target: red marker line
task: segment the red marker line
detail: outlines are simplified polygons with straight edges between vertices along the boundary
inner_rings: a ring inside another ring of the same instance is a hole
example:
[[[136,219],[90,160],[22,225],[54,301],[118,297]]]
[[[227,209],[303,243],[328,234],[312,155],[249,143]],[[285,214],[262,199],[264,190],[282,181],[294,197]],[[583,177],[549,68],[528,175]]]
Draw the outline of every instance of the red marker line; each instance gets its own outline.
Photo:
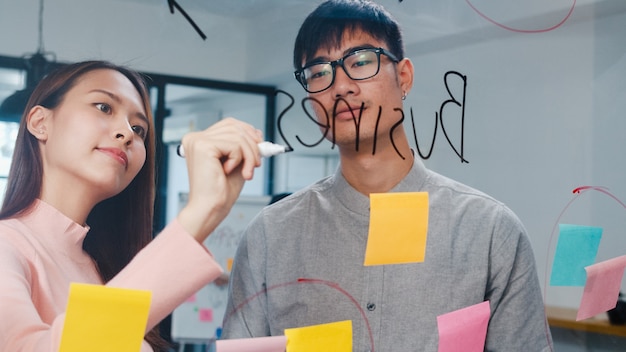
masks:
[[[465,0],[466,2],[475,12],[486,20],[497,26],[502,28],[513,32],[524,33],[538,33],[547,32],[555,29],[559,27],[567,21],[571,15],[574,9],[576,4],[576,0],[574,0],[572,5],[567,14],[560,22],[553,26],[548,28],[532,30],[522,29],[518,29],[507,26],[494,20],[480,11],[472,4],[470,0]]]

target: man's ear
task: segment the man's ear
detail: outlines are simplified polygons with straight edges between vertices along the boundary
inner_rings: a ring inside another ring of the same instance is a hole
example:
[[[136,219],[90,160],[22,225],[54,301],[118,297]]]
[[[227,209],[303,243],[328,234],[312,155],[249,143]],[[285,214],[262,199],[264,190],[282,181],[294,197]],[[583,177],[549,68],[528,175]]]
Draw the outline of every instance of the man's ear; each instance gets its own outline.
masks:
[[[410,91],[412,89],[414,73],[414,68],[411,60],[407,58],[403,58],[398,64],[398,77],[400,86],[405,97]]]
[[[48,134],[47,126],[50,118],[51,112],[50,110],[44,107],[37,105],[31,109],[26,117],[27,119],[27,129],[33,136],[39,140],[43,141],[47,140],[47,132]]]

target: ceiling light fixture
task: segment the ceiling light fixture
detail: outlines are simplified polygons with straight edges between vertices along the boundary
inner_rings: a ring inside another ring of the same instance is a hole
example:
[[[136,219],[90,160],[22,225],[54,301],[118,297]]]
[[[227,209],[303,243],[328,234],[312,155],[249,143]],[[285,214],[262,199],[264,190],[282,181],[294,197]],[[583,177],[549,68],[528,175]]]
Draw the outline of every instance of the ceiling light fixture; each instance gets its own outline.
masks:
[[[52,63],[56,60],[56,54],[44,51],[43,38],[43,22],[44,0],[40,0],[39,10],[38,29],[38,48],[36,53],[24,56],[24,65],[26,73],[26,84],[24,89],[16,91],[15,93],[5,99],[0,106],[0,121],[4,121],[19,122],[24,109],[29,98],[36,85],[49,71],[53,67]]]

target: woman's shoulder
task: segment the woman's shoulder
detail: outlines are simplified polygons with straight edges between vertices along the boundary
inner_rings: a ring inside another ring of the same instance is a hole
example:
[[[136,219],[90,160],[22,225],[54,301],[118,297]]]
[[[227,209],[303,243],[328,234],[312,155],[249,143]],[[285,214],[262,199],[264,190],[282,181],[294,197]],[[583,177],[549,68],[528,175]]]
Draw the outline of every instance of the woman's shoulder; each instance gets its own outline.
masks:
[[[19,219],[12,218],[0,220],[0,256],[5,255],[9,255],[11,251],[16,254],[21,253],[26,256],[31,255],[35,252],[35,245],[28,229]]]
[[[5,240],[3,239],[11,240],[9,239],[20,238],[24,236],[20,236],[24,231],[22,222],[16,218],[9,218],[0,220],[0,239]]]

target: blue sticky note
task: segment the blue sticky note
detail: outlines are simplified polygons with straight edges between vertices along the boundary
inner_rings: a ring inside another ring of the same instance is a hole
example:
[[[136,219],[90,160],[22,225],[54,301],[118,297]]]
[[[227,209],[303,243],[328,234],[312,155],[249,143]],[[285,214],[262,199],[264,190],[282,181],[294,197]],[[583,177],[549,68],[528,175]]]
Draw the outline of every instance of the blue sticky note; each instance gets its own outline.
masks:
[[[597,227],[563,224],[559,224],[559,237],[553,262],[550,285],[555,286],[585,286],[587,274],[584,267],[594,264],[602,234],[602,228]]]

